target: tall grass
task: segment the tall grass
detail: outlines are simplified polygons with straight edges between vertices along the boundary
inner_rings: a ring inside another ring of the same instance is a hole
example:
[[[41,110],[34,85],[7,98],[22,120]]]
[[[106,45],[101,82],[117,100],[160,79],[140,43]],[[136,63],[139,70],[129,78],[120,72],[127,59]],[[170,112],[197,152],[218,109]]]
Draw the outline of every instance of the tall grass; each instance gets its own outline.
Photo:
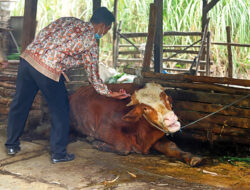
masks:
[[[250,0],[222,0],[209,12],[210,22],[209,29],[212,34],[212,41],[217,41],[226,42],[226,26],[230,25],[232,29],[232,42],[239,43],[246,43],[250,44],[250,36],[249,32],[250,28]],[[163,27],[164,31],[201,31],[202,0],[164,0],[163,17]],[[92,13],[92,0],[39,0],[37,17],[38,23],[37,30],[39,30],[57,18],[63,16],[74,16],[88,21]],[[124,32],[146,32],[148,25],[149,5],[154,0],[118,0],[118,21],[123,20],[122,31]],[[250,79],[250,52],[249,48],[245,48],[233,47],[234,77]],[[225,46],[212,46],[212,60],[215,64],[214,66],[215,74],[219,76],[224,76],[227,65],[227,50]],[[112,40],[112,32],[111,32],[103,38],[101,45],[101,58],[106,60],[111,60]],[[190,44],[193,39],[191,38],[171,38],[167,37],[163,39],[165,44]],[[18,0],[12,14],[13,15],[23,15],[24,0]],[[108,7],[111,11],[113,8],[113,1],[107,0],[102,0],[102,6]]]

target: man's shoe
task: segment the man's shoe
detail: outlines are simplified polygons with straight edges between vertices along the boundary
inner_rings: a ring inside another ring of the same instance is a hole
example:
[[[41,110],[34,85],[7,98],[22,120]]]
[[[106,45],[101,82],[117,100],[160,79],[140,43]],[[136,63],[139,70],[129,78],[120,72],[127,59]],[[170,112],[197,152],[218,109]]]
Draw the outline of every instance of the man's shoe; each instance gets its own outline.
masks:
[[[13,156],[21,150],[19,146],[18,147],[14,147],[10,148],[7,147],[7,154]]]
[[[74,160],[75,157],[74,154],[66,154],[64,157],[60,158],[54,158],[52,155],[51,160],[53,164],[61,162],[66,162]]]

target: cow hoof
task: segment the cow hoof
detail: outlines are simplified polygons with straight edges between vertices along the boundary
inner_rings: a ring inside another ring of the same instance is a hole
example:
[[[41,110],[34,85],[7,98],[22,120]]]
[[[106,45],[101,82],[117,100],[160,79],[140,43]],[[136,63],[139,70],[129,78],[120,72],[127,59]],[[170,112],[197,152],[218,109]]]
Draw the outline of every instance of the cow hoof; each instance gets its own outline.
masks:
[[[202,157],[192,157],[189,164],[191,167],[196,167],[202,165],[204,160]]]

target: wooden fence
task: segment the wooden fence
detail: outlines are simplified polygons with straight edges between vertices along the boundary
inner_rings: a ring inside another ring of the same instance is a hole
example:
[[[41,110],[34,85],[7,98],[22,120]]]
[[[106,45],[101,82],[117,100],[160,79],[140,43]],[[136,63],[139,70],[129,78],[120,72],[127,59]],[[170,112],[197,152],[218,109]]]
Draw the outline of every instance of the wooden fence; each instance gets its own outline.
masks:
[[[125,43],[120,39],[133,39],[138,41],[138,39],[143,40],[141,39],[147,37],[148,33],[121,33],[119,26],[118,31],[121,35],[117,38],[115,46],[117,51],[114,51],[114,64],[117,68],[118,65],[125,65],[134,64],[134,67],[142,67],[142,64],[144,53],[140,48],[143,44],[137,44]],[[207,34],[205,44],[206,49],[205,50],[205,60],[200,60],[201,68],[203,68],[198,71],[201,73],[205,73],[208,77],[212,71],[210,71],[210,66],[214,63],[210,59],[211,52],[210,50],[212,45],[227,46],[228,56],[227,77],[232,78],[233,76],[233,61],[232,57],[233,57],[232,47],[250,47],[250,44],[246,44],[234,43],[231,42],[231,29],[228,25],[226,28],[227,34],[227,42],[211,42],[211,34],[209,31]],[[190,45],[171,45],[163,44],[163,52],[165,56],[167,52],[168,53],[179,54],[185,54],[190,56],[188,57],[196,57],[199,53],[199,48],[201,47],[198,43],[192,46],[193,50],[189,50]],[[203,34],[200,32],[177,32],[172,31],[168,32],[164,32],[163,36],[168,37],[174,37],[179,36],[186,37],[194,36],[199,37]],[[163,63],[169,62],[173,62],[178,63],[181,65],[191,65],[194,60],[192,59],[184,59],[172,57],[163,57]],[[163,67],[163,69],[169,71],[174,71],[175,73],[182,72],[188,72],[188,69]],[[153,58],[151,63],[153,65]],[[151,65],[151,71],[153,68]]]
[[[231,103],[248,95],[248,98],[241,101],[226,109],[219,112],[184,129],[181,134],[177,133],[179,136],[203,141],[207,141],[211,143],[216,142],[223,142],[238,143],[248,145],[250,141],[250,80],[246,80],[227,78],[217,77],[197,76],[177,74],[178,75],[149,72],[142,72],[138,71],[135,73],[133,69],[125,69],[125,72],[132,74],[137,74],[141,80],[135,80],[141,83],[155,82],[167,87],[166,93],[172,97],[173,101],[173,108],[179,119],[182,126],[186,125],[212,113]]]
[[[116,66],[124,64],[127,65],[130,63],[134,63],[134,67],[138,67],[142,66],[144,51],[141,44],[134,44],[134,45],[127,43],[122,43],[121,39],[129,39],[133,38],[135,41],[139,38],[146,38],[148,34],[146,33],[121,33],[121,37],[116,40],[117,44],[115,45],[117,48],[114,55],[114,65]],[[194,61],[195,56],[198,56],[199,52],[200,45],[195,45],[200,42],[194,42],[194,44],[188,45],[163,45],[163,63],[171,62],[172,63],[177,63],[180,65],[187,65],[191,66]],[[210,43],[207,43],[206,49],[205,54],[206,52],[206,60],[201,60],[200,63],[202,66],[206,65],[206,69],[200,69],[198,73],[205,73],[209,76],[209,69],[211,64],[214,64],[210,60]],[[185,37],[185,36],[189,37],[194,36],[199,37],[203,34],[200,32],[164,32],[164,37],[173,37],[180,36]],[[167,67],[163,67],[163,70],[179,72],[188,72],[190,69],[185,69],[174,67],[173,68]],[[193,59],[187,59],[177,58],[173,56],[173,55],[182,54],[190,55],[187,57],[193,57]],[[206,37],[206,41],[210,42],[210,33],[209,31]],[[173,54],[168,57],[166,57],[166,54],[171,54]],[[135,48],[132,51],[131,48],[133,47]],[[153,69],[152,65],[150,69]],[[192,50],[188,49],[192,48]],[[153,63],[153,59],[151,63]]]

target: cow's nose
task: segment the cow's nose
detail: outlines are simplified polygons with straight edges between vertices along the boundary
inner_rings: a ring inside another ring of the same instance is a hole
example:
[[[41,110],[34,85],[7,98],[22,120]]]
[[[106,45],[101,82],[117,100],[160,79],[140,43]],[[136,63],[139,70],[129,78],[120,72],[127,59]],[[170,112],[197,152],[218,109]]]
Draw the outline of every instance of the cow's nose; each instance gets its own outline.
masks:
[[[166,119],[171,120],[178,120],[177,116],[175,114],[173,111],[169,111],[171,112],[168,112],[165,116]]]
[[[175,115],[173,111],[171,111],[167,113],[164,118],[164,121],[166,125],[171,125],[171,124],[176,122],[178,119],[176,115]]]

